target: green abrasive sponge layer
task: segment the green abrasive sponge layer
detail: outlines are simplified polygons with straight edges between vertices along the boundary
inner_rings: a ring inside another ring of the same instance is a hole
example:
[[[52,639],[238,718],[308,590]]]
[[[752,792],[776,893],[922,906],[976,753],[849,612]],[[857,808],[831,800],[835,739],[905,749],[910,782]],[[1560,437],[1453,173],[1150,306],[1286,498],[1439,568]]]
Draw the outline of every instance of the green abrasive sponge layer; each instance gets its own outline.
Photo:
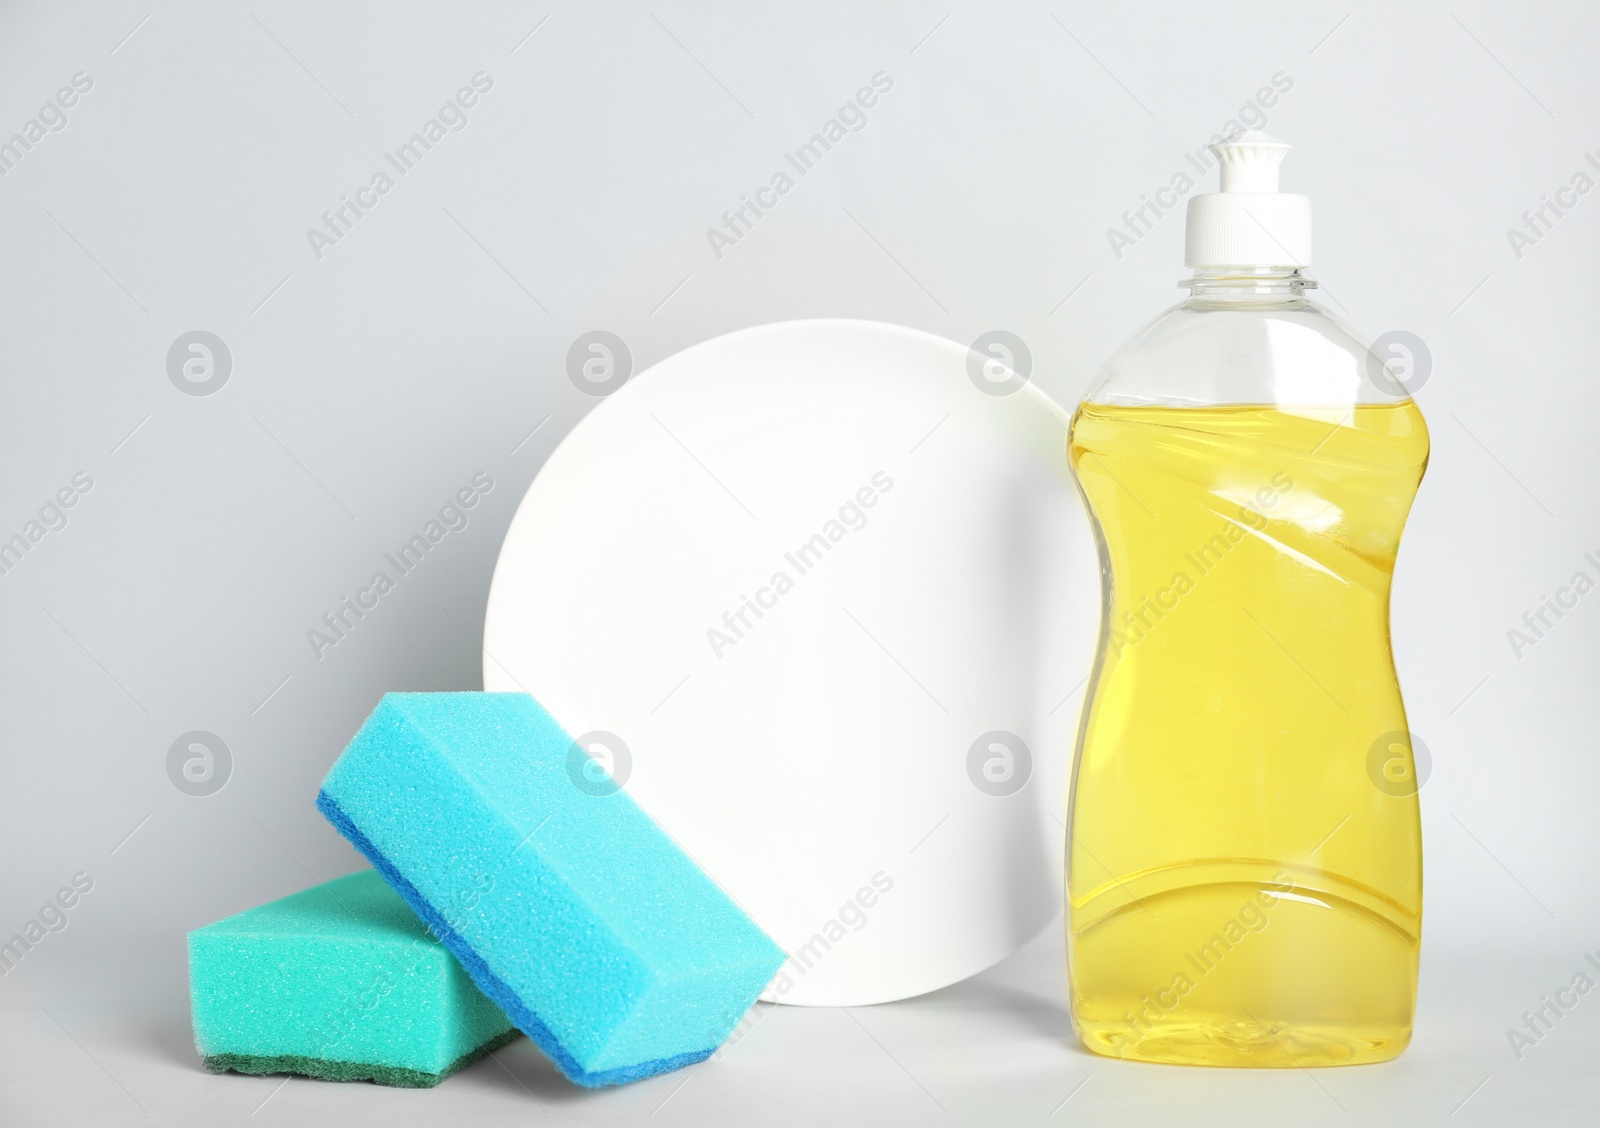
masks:
[[[458,958],[480,988],[575,1082],[591,1087],[636,1080],[706,1059],[723,1042],[787,957],[625,792],[615,785],[532,696],[519,693],[387,694],[330,771],[318,797],[319,810],[372,862]]]
[[[429,1087],[518,1035],[506,1015],[476,988],[462,968],[378,873],[367,869],[241,913],[188,934],[192,1010],[197,1049],[211,1072],[294,1073],[336,1080],[367,1080],[403,1087]]]

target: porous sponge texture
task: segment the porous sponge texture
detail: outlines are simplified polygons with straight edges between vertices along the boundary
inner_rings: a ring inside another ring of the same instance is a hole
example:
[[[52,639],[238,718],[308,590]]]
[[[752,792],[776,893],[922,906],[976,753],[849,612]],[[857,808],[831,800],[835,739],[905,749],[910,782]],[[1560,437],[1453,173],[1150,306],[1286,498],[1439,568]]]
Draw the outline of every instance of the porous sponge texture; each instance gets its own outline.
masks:
[[[582,772],[568,772],[574,741],[531,696],[519,693],[388,694],[329,772],[317,805],[437,932],[478,984],[575,1082],[593,1086],[632,1080],[703,1060],[725,1039],[787,957],[624,791],[581,786]]]
[[[463,969],[379,874],[367,869],[221,920],[188,934],[191,998],[196,1045],[208,1069],[254,1073],[291,1072],[333,1079],[363,1079],[410,1087],[432,1085],[515,1035],[509,1018],[476,988]]]

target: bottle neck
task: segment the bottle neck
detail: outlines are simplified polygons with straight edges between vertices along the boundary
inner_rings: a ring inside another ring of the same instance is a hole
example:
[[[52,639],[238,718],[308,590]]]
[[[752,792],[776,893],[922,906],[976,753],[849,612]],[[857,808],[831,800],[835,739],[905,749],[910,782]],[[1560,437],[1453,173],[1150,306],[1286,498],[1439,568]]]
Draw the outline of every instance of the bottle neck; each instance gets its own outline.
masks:
[[[1235,267],[1216,270],[1198,270],[1191,278],[1181,281],[1178,285],[1189,287],[1191,295],[1185,305],[1194,308],[1302,308],[1309,304],[1304,291],[1317,287],[1317,283],[1297,268],[1262,267],[1258,268]]]

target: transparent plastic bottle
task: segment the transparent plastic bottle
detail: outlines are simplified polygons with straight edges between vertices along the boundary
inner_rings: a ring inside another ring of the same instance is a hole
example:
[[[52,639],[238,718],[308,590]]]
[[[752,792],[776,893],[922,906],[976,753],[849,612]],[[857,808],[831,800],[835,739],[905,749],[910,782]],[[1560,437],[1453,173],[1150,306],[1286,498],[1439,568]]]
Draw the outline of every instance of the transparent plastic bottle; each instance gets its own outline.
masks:
[[[1069,455],[1095,527],[1102,563],[1104,620],[1073,767],[1067,889],[1072,1018],[1083,1043],[1098,1054],[1180,1064],[1301,1067],[1381,1061],[1399,1054],[1411,1039],[1421,925],[1420,823],[1409,734],[1389,645],[1389,590],[1402,528],[1428,459],[1428,431],[1414,400],[1354,331],[1308,298],[1309,204],[1277,191],[1277,166],[1288,146],[1249,132],[1216,144],[1224,191],[1190,200],[1188,241],[1191,296],[1143,329],[1116,354],[1073,417]]]

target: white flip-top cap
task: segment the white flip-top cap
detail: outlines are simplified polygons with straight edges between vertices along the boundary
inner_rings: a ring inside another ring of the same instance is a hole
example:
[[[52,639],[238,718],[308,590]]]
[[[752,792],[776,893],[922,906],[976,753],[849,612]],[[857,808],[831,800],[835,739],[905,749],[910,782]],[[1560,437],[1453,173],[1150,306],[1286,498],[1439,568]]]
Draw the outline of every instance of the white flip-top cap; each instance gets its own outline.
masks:
[[[1219,161],[1220,191],[1191,197],[1187,207],[1186,236],[1186,265],[1193,268],[1272,267],[1296,268],[1310,265],[1311,233],[1310,203],[1306,196],[1278,192],[1280,164],[1291,146],[1259,131],[1242,131],[1209,146]]]

